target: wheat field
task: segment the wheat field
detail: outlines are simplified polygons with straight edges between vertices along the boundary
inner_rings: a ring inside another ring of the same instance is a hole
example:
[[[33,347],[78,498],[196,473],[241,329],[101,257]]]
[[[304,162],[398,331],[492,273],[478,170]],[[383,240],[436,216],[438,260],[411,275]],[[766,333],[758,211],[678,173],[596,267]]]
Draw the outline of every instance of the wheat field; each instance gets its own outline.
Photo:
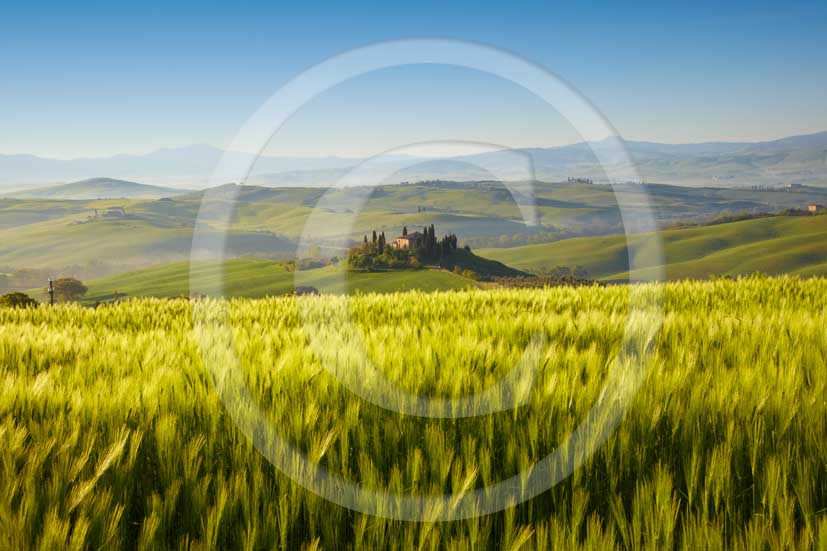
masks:
[[[72,305],[0,311],[0,549],[235,549],[326,550],[437,549],[467,550],[601,549],[827,549],[827,279],[756,278],[671,283],[662,287],[662,323],[652,338],[645,376],[617,428],[574,472],[546,492],[498,512],[447,521],[434,518],[414,522],[358,512],[324,500],[275,468],[236,424],[228,407],[220,371],[210,368],[195,308],[222,308],[227,314],[238,373],[258,409],[286,441],[331,473],[369,489],[428,496],[465,495],[522,472],[561,445],[611,383],[612,365],[623,349],[630,288],[625,286],[360,295],[347,300],[331,296],[195,302],[141,298],[95,309]],[[450,399],[485,390],[519,364],[538,334],[532,383],[518,407],[461,418],[432,418],[392,412],[356,394],[321,365],[326,356],[310,338],[304,304],[323,312],[332,305],[347,308],[353,325],[339,335],[337,357],[364,354],[394,386],[414,395]]]

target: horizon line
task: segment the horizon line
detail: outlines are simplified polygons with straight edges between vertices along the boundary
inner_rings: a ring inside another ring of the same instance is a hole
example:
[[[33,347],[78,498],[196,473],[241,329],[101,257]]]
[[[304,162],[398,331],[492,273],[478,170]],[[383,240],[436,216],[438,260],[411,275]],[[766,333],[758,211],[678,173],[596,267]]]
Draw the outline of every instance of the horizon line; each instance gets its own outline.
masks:
[[[752,145],[780,141],[785,139],[801,137],[809,137],[827,133],[827,129],[818,131],[799,134],[790,134],[768,139],[750,140],[711,140],[684,142],[661,142],[650,139],[632,138],[626,138],[621,135],[613,136],[606,136],[598,140],[586,141],[584,140],[557,145],[546,145],[524,146],[508,148],[502,147],[505,151],[545,149],[556,149],[586,144],[594,144],[601,143],[616,137],[628,143],[644,143],[668,146],[686,146],[736,144]],[[166,151],[171,151],[202,147],[208,147],[224,153],[232,153],[254,155],[259,153],[226,149],[207,142],[197,142],[188,144],[163,146],[137,153],[115,153],[110,155],[94,156],[58,157],[46,156],[38,153],[22,152],[10,153],[0,152],[1,157],[32,157],[43,160],[60,161],[89,161],[115,158],[120,157],[144,157]],[[371,156],[354,156],[331,153],[314,155],[308,154],[296,154],[272,155],[265,152],[257,156],[275,158],[316,159],[322,158],[359,161]],[[460,157],[464,155],[448,155],[443,158]]]

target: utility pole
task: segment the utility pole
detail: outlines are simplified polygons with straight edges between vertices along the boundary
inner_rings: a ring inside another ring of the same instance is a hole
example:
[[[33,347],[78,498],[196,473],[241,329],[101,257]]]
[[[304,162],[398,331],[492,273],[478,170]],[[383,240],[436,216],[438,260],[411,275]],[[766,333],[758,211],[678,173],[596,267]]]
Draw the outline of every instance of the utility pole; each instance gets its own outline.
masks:
[[[48,290],[50,301],[50,306],[54,306],[54,293],[53,280],[49,277],[48,283],[49,285]]]

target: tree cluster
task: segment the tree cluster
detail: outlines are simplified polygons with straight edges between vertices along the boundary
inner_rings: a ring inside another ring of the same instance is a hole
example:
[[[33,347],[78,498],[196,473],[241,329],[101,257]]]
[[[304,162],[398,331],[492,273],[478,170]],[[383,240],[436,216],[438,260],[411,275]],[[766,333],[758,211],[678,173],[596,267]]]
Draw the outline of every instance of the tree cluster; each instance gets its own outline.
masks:
[[[361,270],[375,270],[396,269],[410,267],[407,256],[404,251],[399,251],[388,245],[386,237],[384,232],[378,233],[374,230],[371,237],[364,236],[362,245],[350,249],[347,260],[347,264],[350,269]]]
[[[458,241],[456,235],[452,234],[444,235],[441,239],[437,239],[434,225],[432,223],[430,226],[423,228],[423,240],[419,248],[424,256],[430,258],[440,258],[448,255],[457,249]]]
[[[436,262],[455,251],[458,245],[457,235],[451,234],[445,235],[441,238],[437,238],[435,227],[431,225],[422,229],[422,236],[411,249],[396,249],[388,244],[384,232],[378,233],[374,230],[371,236],[364,235],[361,246],[354,247],[348,252],[348,267],[359,270],[417,268],[428,262]],[[402,236],[408,236],[408,227],[403,227]]]
[[[376,254],[382,255],[388,247],[384,231],[377,235],[377,231],[373,230],[372,235],[372,240],[369,242],[367,235],[364,236],[363,247],[364,251]]]

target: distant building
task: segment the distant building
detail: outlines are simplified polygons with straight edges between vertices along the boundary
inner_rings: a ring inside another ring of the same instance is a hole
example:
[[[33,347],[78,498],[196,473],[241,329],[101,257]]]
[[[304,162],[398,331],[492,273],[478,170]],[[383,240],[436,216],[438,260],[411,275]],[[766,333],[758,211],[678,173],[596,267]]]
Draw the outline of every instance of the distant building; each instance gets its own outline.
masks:
[[[424,235],[419,232],[413,232],[406,235],[400,236],[394,239],[392,246],[397,249],[409,249],[417,247],[417,243],[423,239]]]
[[[574,177],[568,177],[568,183],[577,183],[593,185],[593,180],[588,178]]]
[[[808,211],[814,213],[827,209],[827,207],[823,205],[817,204],[810,204],[806,207]]]
[[[802,184],[794,183],[790,183],[785,186],[787,190],[797,190],[803,188]]]

